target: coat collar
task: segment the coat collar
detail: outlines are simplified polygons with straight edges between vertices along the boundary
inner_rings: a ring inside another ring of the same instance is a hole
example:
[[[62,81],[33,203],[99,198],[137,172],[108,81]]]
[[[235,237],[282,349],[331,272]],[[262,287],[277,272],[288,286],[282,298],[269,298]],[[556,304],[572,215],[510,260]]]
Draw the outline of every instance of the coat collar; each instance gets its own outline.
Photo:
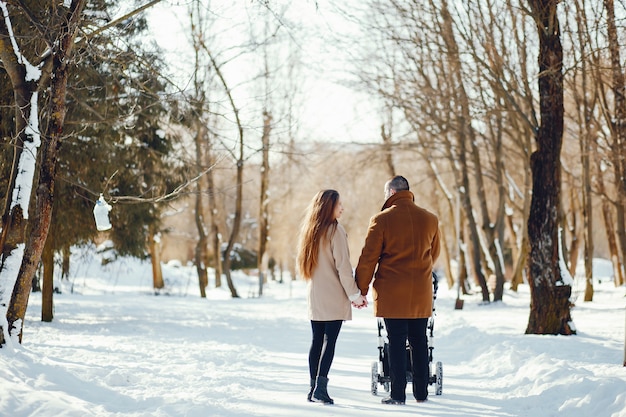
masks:
[[[408,190],[402,190],[404,191],[399,191],[397,192],[386,200],[381,210],[381,211],[392,206],[397,202],[401,200],[409,200],[414,203],[414,196],[412,192]]]

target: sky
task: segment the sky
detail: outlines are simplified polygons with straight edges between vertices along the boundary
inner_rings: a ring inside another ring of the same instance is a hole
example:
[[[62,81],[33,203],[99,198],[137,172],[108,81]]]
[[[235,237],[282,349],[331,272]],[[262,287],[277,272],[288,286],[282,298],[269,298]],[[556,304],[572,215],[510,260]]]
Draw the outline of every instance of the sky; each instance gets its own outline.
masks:
[[[274,14],[279,15],[285,2],[289,4],[289,22],[295,22],[296,27],[289,27],[287,20],[281,34],[294,40],[292,47],[297,49],[304,64],[296,82],[301,97],[295,112],[298,116],[301,138],[338,142],[367,142],[378,141],[381,119],[371,97],[350,87],[347,80],[353,79],[346,64],[347,55],[335,41],[349,30],[346,20],[341,17],[333,3],[326,0],[299,0],[295,2],[278,0],[270,2]],[[188,1],[167,0],[157,4],[146,11],[156,42],[165,52],[172,79],[178,79],[181,87],[190,86],[187,67],[193,63],[192,56],[187,50],[189,44],[188,23]],[[212,0],[211,9],[222,25],[213,30],[219,41],[213,53],[228,50],[247,41],[244,35],[248,25],[238,26],[247,20],[247,14],[256,11],[250,0]],[[244,85],[250,77],[247,72],[252,66],[242,56],[226,66],[225,77],[230,84],[235,86],[234,94],[239,94],[237,105],[246,108],[251,101],[258,100],[257,92],[246,89]],[[255,16],[252,20],[257,21],[262,20]],[[243,37],[237,42],[237,36]]]
[[[582,281],[576,280],[572,315],[579,335],[573,336],[524,335],[528,317],[529,293],[525,284],[517,294],[506,289],[503,302],[481,305],[481,293],[464,297],[464,309],[454,310],[456,291],[440,284],[436,302],[433,361],[443,363],[442,395],[436,395],[431,384],[427,403],[408,402],[403,406],[383,405],[384,387],[378,384],[378,396],[371,395],[372,365],[378,358],[376,321],[370,308],[353,311],[353,320],[343,323],[329,380],[329,392],[336,404],[326,405],[306,402],[309,381],[307,356],[311,336],[306,305],[305,287],[302,281],[269,282],[262,297],[256,297],[257,277],[235,273],[235,284],[242,298],[232,299],[226,287],[215,289],[212,276],[206,300],[199,297],[195,268],[174,262],[163,265],[167,289],[155,296],[151,288],[150,264],[123,258],[102,267],[102,256],[92,249],[74,249],[69,280],[58,283],[62,293],[55,295],[54,321],[41,323],[41,293],[31,293],[22,345],[11,343],[0,350],[0,416],[23,417],[224,417],[279,416],[397,417],[419,415],[425,417],[512,417],[517,416],[626,417],[626,370],[624,362],[626,288],[616,288],[607,280],[596,284],[594,302],[584,304]]]

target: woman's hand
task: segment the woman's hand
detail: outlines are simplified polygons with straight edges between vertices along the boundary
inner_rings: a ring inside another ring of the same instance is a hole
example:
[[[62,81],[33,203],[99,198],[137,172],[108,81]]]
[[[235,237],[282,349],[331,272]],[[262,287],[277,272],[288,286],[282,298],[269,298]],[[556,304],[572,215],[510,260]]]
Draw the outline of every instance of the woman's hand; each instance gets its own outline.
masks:
[[[362,295],[360,295],[356,300],[352,301],[352,306],[359,309],[363,308],[368,306],[368,303],[366,297]]]

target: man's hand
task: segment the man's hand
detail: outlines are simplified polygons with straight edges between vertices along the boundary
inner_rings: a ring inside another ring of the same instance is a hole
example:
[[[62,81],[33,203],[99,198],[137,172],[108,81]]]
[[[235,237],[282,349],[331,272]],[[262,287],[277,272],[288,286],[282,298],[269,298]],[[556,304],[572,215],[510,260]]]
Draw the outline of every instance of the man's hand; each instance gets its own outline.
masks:
[[[358,309],[360,309],[368,306],[368,302],[365,296],[361,295],[356,299],[356,300],[352,302],[352,306]]]

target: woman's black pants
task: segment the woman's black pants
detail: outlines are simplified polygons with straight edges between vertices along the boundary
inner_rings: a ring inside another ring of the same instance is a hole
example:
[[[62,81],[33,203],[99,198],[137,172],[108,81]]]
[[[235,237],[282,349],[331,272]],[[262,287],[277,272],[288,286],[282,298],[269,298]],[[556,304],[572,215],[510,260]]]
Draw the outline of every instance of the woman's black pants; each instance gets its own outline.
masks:
[[[337,320],[335,321],[311,321],[312,333],[312,341],[309,354],[309,366],[311,379],[315,379],[318,376],[327,377],[334,357],[336,343],[343,321]]]

